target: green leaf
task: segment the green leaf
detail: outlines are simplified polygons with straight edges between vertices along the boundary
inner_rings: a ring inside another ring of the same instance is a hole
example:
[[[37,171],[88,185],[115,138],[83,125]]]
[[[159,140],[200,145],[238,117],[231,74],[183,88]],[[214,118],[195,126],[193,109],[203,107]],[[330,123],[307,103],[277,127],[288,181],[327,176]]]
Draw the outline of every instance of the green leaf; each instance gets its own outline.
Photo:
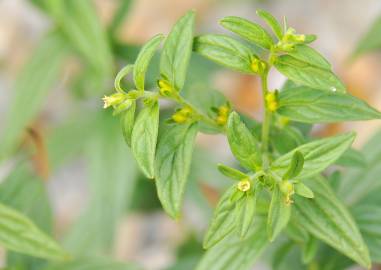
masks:
[[[371,26],[367,33],[366,33],[358,43],[357,47],[354,53],[354,56],[358,56],[358,55],[372,51],[376,49],[380,49],[381,47],[381,16],[379,16],[374,22]]]
[[[311,262],[315,257],[317,253],[319,247],[317,239],[311,236],[310,236],[307,242],[304,244],[303,249],[302,259],[305,264],[307,264]]]
[[[85,147],[83,156],[80,160],[85,163],[86,173],[87,177],[86,186],[88,186],[88,202],[85,206],[79,217],[70,228],[64,239],[66,248],[77,255],[86,256],[104,254],[108,252],[112,249],[115,238],[118,225],[121,219],[126,213],[126,209],[130,207],[135,188],[138,173],[138,169],[131,152],[126,146],[120,131],[120,123],[116,117],[112,117],[109,113],[103,111],[95,115],[97,124],[91,128],[92,133],[84,143]]]
[[[270,241],[274,241],[279,234],[287,225],[290,219],[291,209],[291,205],[286,205],[284,194],[280,190],[279,186],[276,184],[272,193],[272,197],[269,210],[267,222],[267,233]]]
[[[371,107],[365,102],[351,95],[334,92],[320,91],[306,87],[298,87],[281,91],[279,97],[279,106],[277,110],[278,113],[292,120],[307,123],[325,123],[347,121],[368,120],[381,118],[381,113]]]
[[[174,26],[165,41],[160,60],[160,73],[178,92],[182,89],[184,85],[188,66],[192,50],[194,21],[195,19],[195,13],[191,11],[178,20],[178,21]]]
[[[130,108],[123,112],[122,113],[121,120],[122,130],[125,141],[129,147],[130,145],[131,147],[131,141],[133,126],[134,128],[135,119],[136,101],[133,101],[132,106],[131,104]]]
[[[296,128],[290,125],[280,128],[275,128],[275,127],[271,130],[271,134],[270,141],[275,150],[281,154],[284,154],[292,150],[300,145],[304,143],[304,137],[301,131],[300,131]]]
[[[220,241],[224,238],[231,232],[232,232],[235,227],[236,223],[236,219],[234,211],[235,209],[235,204],[230,199],[232,195],[237,189],[236,185],[234,185],[225,192],[220,199],[214,211],[213,217],[204,238],[203,245],[204,249],[209,249]]]
[[[352,167],[352,168],[356,167],[361,168],[365,168],[367,165],[366,159],[363,153],[359,151],[352,148],[349,148],[348,150],[344,152],[342,156],[336,161],[336,164],[348,167]]]
[[[285,174],[284,173],[283,179],[290,179],[294,178],[299,175],[303,168],[304,162],[304,157],[302,153],[298,151],[295,151],[292,156],[290,165],[289,165],[288,169]]]
[[[66,0],[64,1],[45,1],[46,5],[51,17],[70,44],[88,64],[90,69],[96,74],[95,78],[99,80],[98,87],[103,91],[105,82],[109,80],[113,70],[112,54],[108,38],[107,33],[101,24],[93,2],[89,0],[78,1],[74,0]]]
[[[268,34],[266,30],[262,28],[259,24],[254,23],[246,19],[234,16],[229,16],[222,19],[220,23],[223,27],[235,33],[245,39],[263,48],[268,49],[274,44],[272,37]]]
[[[381,210],[380,205],[372,205],[363,204],[355,206],[352,212],[360,230],[366,244],[368,246],[372,262],[381,263],[381,220],[380,218],[381,214]]]
[[[237,71],[250,74],[254,73],[251,67],[252,62],[253,54],[252,50],[244,45],[240,42],[228,36],[215,34],[210,34],[208,35],[203,35],[195,38],[194,43],[194,50],[198,53],[207,58],[217,63]]]
[[[280,176],[284,174],[288,167],[295,152],[298,151],[302,153],[304,157],[304,164],[303,169],[299,175],[301,179],[309,177],[319,173],[325,169],[331,164],[335,162],[351,145],[355,137],[355,133],[348,133],[344,134],[326,138],[317,140],[300,146],[275,160],[271,166],[273,171],[280,175]]]
[[[68,54],[68,48],[66,43],[59,34],[54,32],[48,35],[42,40],[25,66],[17,77],[13,96],[10,102],[9,109],[4,119],[5,123],[1,136],[0,153],[0,159],[4,158],[12,152],[24,135],[24,129],[32,122],[39,112],[45,101],[49,92],[52,88],[59,77],[60,71]]]
[[[314,199],[308,199],[296,196],[295,199],[293,216],[301,226],[314,236],[326,243],[347,256],[366,268],[370,267],[370,262],[368,250],[356,225],[348,211],[335,195],[323,177],[318,177],[308,181],[308,185],[313,191],[315,195]]]
[[[330,63],[318,52],[314,49],[308,46],[303,44],[298,44],[300,45],[296,45],[294,49],[290,52],[288,52],[288,54],[295,58],[299,60],[320,68],[329,70],[332,68]]]
[[[141,49],[138,55],[134,65],[134,71],[133,76],[135,84],[138,90],[144,91],[145,87],[145,75],[147,71],[150,62],[154,54],[158,47],[161,43],[164,37],[162,34],[158,34],[149,40]]]
[[[253,230],[247,238],[243,241],[232,235],[232,237],[228,237],[209,250],[205,254],[196,268],[196,270],[223,270],[227,269],[242,270],[251,270],[255,262],[264,250],[268,244],[266,236],[264,222],[255,225]]]
[[[253,223],[255,217],[256,201],[256,194],[250,194],[246,193],[244,197],[240,200],[237,203],[237,218],[237,227],[240,238],[242,239],[246,238],[247,235]]]
[[[308,198],[314,198],[314,194],[312,190],[302,183],[296,183],[295,186],[295,193],[303,197]]]
[[[53,223],[53,215],[47,191],[44,180],[34,174],[33,169],[25,164],[21,164],[16,166],[12,172],[0,185],[0,201],[1,203],[18,211],[32,220],[41,230],[49,235],[52,235]],[[46,260],[31,257],[14,252],[7,252],[7,258],[6,256],[7,265],[23,267],[23,269],[37,270],[42,268],[42,266],[46,264]]]
[[[29,219],[17,211],[0,203],[0,244],[7,249],[32,256],[54,260],[62,260],[68,257],[68,255],[56,242],[43,232]]]
[[[154,178],[154,173],[155,153],[158,133],[159,119],[159,106],[158,102],[153,100],[143,108],[138,115],[133,128],[131,138],[131,146],[132,152],[135,157],[139,166],[146,177],[150,178]]]
[[[81,258],[68,262],[56,264],[51,265],[43,270],[137,270],[142,268],[133,265],[120,262],[112,261],[111,260],[97,257],[87,257],[85,258]]]
[[[239,181],[243,179],[248,178],[248,175],[238,170],[228,166],[222,164],[218,164],[218,170],[224,175],[232,179],[237,180]]]
[[[257,10],[256,12],[258,16],[262,18],[268,24],[275,34],[279,40],[281,40],[283,36],[283,28],[282,26],[274,16],[268,12],[264,10]]]
[[[317,89],[321,90],[337,92],[345,93],[346,91],[345,87],[343,84],[335,74],[328,70],[320,68],[303,61],[301,61],[291,56],[287,55],[283,55],[276,58],[276,60],[274,64],[278,71],[294,82]]]
[[[234,155],[241,164],[245,167],[249,169],[256,170],[261,163],[261,157],[257,139],[254,137],[246,126],[241,120],[239,116],[236,112],[232,112],[228,118],[227,129],[227,136],[231,150]]]
[[[173,218],[178,218],[180,213],[182,203],[189,172],[192,159],[195,138],[198,130],[198,123],[193,123],[191,124],[170,125],[161,136],[158,144],[157,151],[155,171],[156,177],[156,184],[158,196],[165,211]]]

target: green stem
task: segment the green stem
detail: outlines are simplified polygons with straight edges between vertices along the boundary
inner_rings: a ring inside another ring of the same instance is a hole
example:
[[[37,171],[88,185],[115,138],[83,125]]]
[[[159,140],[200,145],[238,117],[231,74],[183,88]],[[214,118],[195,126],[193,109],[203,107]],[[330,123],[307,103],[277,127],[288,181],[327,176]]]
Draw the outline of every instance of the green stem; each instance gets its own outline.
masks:
[[[263,158],[263,167],[266,171],[267,170],[269,166],[269,138],[270,134],[271,118],[271,112],[268,108],[266,102],[266,96],[269,92],[267,82],[268,69],[261,77],[262,91],[263,97],[264,111],[264,115],[262,127],[262,132],[261,139],[262,143],[261,147]]]
[[[205,115],[196,108],[182,97],[178,94],[171,100],[173,100],[184,106],[190,107],[195,113],[200,120],[200,121],[205,122],[205,123],[221,130],[222,132],[223,130],[223,128],[216,123],[213,119]]]

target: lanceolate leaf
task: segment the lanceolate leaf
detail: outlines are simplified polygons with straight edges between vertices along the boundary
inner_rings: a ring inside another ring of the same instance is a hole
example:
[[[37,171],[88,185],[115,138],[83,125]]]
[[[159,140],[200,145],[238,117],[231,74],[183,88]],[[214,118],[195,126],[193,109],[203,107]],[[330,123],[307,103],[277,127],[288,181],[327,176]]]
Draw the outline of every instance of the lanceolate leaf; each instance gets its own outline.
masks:
[[[136,105],[136,101],[133,101],[132,105],[126,111],[122,112],[121,119],[122,130],[125,141],[129,147],[130,145],[131,147],[131,140],[132,132],[135,121],[135,115]]]
[[[368,268],[370,265],[368,250],[356,225],[348,211],[342,203],[337,198],[324,178],[318,177],[308,181],[308,185],[313,191],[315,195],[314,199],[308,199],[300,197],[295,197],[294,209],[295,209],[293,218],[297,220],[298,224],[304,228],[315,237],[323,241],[363,266]]]
[[[282,26],[273,15],[268,12],[264,10],[257,10],[256,14],[262,18],[262,19],[266,21],[266,22],[271,28],[279,40],[281,40],[283,36],[283,28]]]
[[[164,37],[163,35],[159,34],[158,34],[148,41],[141,49],[138,55],[134,65],[134,81],[137,89],[140,90],[144,90],[145,79],[145,75],[147,71],[150,61],[158,47],[162,41]]]
[[[336,164],[349,167],[358,168],[365,168],[367,165],[367,163],[365,155],[361,152],[352,148],[350,148],[345,152],[344,152],[342,156],[336,161]]]
[[[314,195],[311,189],[310,189],[305,185],[302,183],[299,183],[295,184],[295,193],[303,197],[309,198],[313,198],[314,196]]]
[[[223,27],[235,33],[245,39],[257,45],[266,49],[270,49],[271,45],[273,45],[273,41],[271,37],[266,30],[259,25],[248,20],[243,18],[233,16],[229,16],[222,19],[220,23]]]
[[[275,172],[281,176],[284,174],[288,167],[295,152],[298,151],[302,153],[304,157],[304,165],[302,170],[298,177],[302,179],[317,174],[325,169],[334,162],[349,148],[353,141],[355,136],[353,132],[344,134],[328,138],[318,140],[302,145],[298,147],[292,151],[282,156],[275,160],[272,164],[272,168]]]
[[[324,69],[330,70],[331,68],[331,64],[318,52],[314,49],[308,46],[303,44],[300,44],[295,46],[294,51],[293,49],[290,53],[289,51],[288,54],[297,59],[310,64],[321,68]]]
[[[220,199],[218,204],[215,210],[214,209],[214,214],[203,241],[203,248],[208,249],[216,244],[229,234],[235,227],[236,221],[235,212],[234,214],[235,204],[230,199],[232,195],[238,188],[234,185],[224,193]]]
[[[254,229],[250,232],[246,240],[243,241],[232,234],[232,237],[228,237],[212,248],[204,255],[195,270],[226,270],[230,269],[239,270],[251,270],[255,262],[264,250],[268,243],[265,231],[265,226],[264,222],[257,222],[259,223],[254,225]]]
[[[68,254],[52,239],[38,228],[36,226],[33,222],[23,215],[15,210],[0,203],[0,245],[10,250],[37,257],[56,260],[62,260],[67,258]]]
[[[280,114],[292,120],[307,123],[324,123],[346,121],[368,120],[381,118],[381,113],[371,107],[365,102],[351,95],[334,92],[322,91],[306,87],[298,87],[294,88],[288,89],[281,91],[279,98],[279,107],[277,111]]]
[[[231,150],[236,158],[241,164],[247,168],[254,170],[261,164],[261,158],[258,143],[256,139],[251,133],[246,126],[241,120],[239,116],[236,112],[232,112],[229,117],[227,125],[227,136]]]
[[[291,205],[287,205],[285,200],[285,196],[280,190],[279,186],[276,184],[272,193],[272,197],[268,215],[267,226],[267,231],[270,241],[273,241],[286,226],[289,222],[291,211]]]
[[[303,61],[297,59],[291,56],[287,55],[282,55],[277,58],[274,64],[278,71],[283,74],[291,80],[297,83],[317,89],[322,90],[345,93],[346,91],[345,87],[336,75],[330,71],[325,69],[320,68]]]
[[[158,133],[159,117],[159,105],[157,101],[151,101],[149,104],[145,105],[146,107],[142,109],[142,110],[137,117],[135,124],[132,131],[131,140],[131,148],[134,155],[141,169],[145,175],[149,178],[154,178],[154,169],[155,153]]]
[[[245,73],[253,73],[251,66],[251,61],[253,56],[253,52],[247,47],[241,43],[230,37],[224,35],[211,34],[207,35],[203,35],[195,38],[194,43],[194,50],[198,53],[211,60],[217,63],[225,66],[232,69]]]
[[[188,66],[192,50],[193,37],[194,19],[195,15],[193,11],[190,11],[180,19],[175,25],[166,39],[164,45],[161,55],[160,64],[160,73],[178,92],[182,89],[184,85]]]
[[[295,151],[293,154],[290,165],[287,171],[283,177],[283,179],[291,179],[296,177],[302,171],[304,163],[304,158],[302,153],[298,151]]]
[[[218,170],[224,175],[230,178],[238,181],[248,177],[249,176],[245,174],[238,170],[227,166],[222,164],[218,164]]]
[[[57,33],[51,33],[45,37],[17,78],[12,99],[10,104],[10,108],[5,118],[5,126],[1,134],[0,155],[0,159],[11,153],[24,135],[24,130],[35,118],[44,102],[49,92],[54,86],[56,80],[58,79],[59,73],[69,52],[67,44],[63,38]]]
[[[237,225],[238,233],[241,239],[244,239],[249,231],[253,223],[255,215],[256,202],[256,198],[257,199],[255,194],[245,194],[243,198],[237,202]]]
[[[381,210],[380,205],[363,205],[355,206],[352,212],[361,232],[362,235],[369,249],[370,254],[372,262],[376,262],[381,263],[381,220],[380,218],[381,214]]]
[[[178,218],[180,211],[187,180],[192,159],[193,147],[198,128],[197,122],[192,124],[171,125],[161,136],[158,144],[155,169],[156,179],[156,185],[159,198],[165,211],[173,218]]]

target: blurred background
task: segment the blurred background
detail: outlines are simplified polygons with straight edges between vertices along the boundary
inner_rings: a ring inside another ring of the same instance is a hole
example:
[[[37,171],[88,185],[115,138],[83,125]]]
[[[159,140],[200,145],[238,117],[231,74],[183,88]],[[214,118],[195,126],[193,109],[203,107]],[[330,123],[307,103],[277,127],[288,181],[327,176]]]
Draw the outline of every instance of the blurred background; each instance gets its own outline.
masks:
[[[381,1],[377,0],[308,0],[134,0],[72,0],[62,1],[26,0],[0,0],[0,181],[5,184],[0,189],[0,200],[23,211],[45,230],[51,232],[72,252],[82,255],[104,254],[118,260],[138,263],[148,270],[165,269],[191,269],[202,253],[200,241],[219,193],[229,182],[214,168],[217,162],[233,163],[233,159],[223,136],[199,135],[182,218],[178,223],[171,221],[160,209],[153,184],[139,173],[129,151],[122,138],[118,120],[102,109],[101,96],[113,92],[113,77],[122,66],[135,60],[140,45],[157,33],[167,34],[175,21],[189,9],[197,10],[196,33],[224,32],[218,24],[219,19],[228,15],[236,15],[259,21],[255,14],[256,8],[266,9],[280,19],[285,16],[298,33],[313,33],[319,37],[313,45],[333,64],[334,70],[345,83],[352,94],[366,100],[376,108],[381,109],[381,57],[375,52],[362,54],[355,59],[350,59],[361,39],[381,13]],[[257,78],[228,71],[196,56],[192,60],[186,89],[195,89],[201,96],[204,89],[215,89],[225,94],[239,111],[260,119],[262,106]],[[318,137],[354,129],[358,134],[354,147],[359,147],[380,127],[380,121],[315,126],[313,131]],[[285,80],[281,75],[274,72],[270,77],[270,87],[279,88]],[[148,85],[153,88],[157,75],[157,66],[149,70]],[[6,266],[6,254],[1,251],[1,265]],[[268,269],[260,263],[256,269]],[[156,56],[152,63],[159,63]]]

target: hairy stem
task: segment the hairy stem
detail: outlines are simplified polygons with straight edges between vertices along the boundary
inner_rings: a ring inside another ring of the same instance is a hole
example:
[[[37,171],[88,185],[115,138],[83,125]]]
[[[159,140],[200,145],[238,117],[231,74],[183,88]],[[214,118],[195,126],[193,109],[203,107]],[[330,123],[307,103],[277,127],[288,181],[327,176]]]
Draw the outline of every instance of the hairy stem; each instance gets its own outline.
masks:
[[[269,137],[270,133],[271,117],[271,112],[268,108],[266,102],[266,96],[269,92],[267,82],[268,71],[266,71],[261,77],[262,90],[264,109],[264,114],[262,128],[261,142],[262,141],[261,147],[263,158],[263,168],[266,170],[269,166]]]

